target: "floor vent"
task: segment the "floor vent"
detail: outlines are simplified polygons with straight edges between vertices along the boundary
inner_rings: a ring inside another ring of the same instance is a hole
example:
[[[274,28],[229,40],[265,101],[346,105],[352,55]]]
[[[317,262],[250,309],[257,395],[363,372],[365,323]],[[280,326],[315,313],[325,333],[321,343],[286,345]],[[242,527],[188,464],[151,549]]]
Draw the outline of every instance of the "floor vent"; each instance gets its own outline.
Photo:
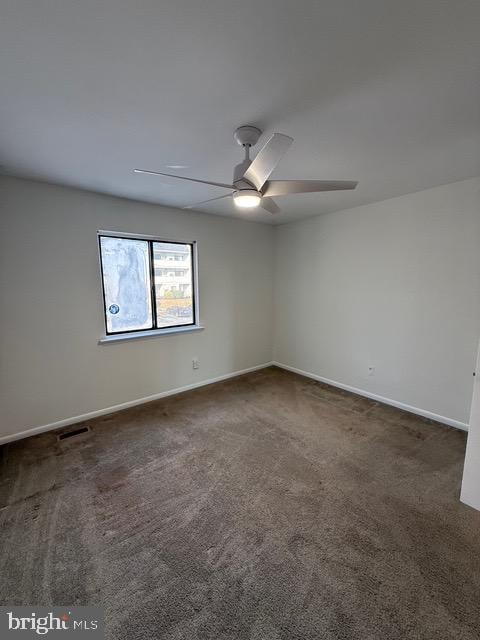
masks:
[[[57,439],[60,441],[65,439],[74,437],[90,431],[90,429],[88,426],[84,426],[68,432],[62,433],[57,436]]]

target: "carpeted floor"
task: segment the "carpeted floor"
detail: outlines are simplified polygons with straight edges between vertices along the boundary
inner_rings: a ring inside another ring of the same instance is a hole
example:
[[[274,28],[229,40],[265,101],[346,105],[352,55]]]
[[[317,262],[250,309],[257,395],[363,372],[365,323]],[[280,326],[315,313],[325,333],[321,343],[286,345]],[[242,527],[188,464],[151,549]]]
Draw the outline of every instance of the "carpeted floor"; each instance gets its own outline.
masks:
[[[59,442],[51,432],[0,448],[1,604],[101,604],[105,608],[109,639],[234,640],[346,639],[357,640],[433,639],[478,640],[480,633],[480,514],[458,502],[465,443],[464,433],[272,367],[252,374],[90,421],[91,432]]]

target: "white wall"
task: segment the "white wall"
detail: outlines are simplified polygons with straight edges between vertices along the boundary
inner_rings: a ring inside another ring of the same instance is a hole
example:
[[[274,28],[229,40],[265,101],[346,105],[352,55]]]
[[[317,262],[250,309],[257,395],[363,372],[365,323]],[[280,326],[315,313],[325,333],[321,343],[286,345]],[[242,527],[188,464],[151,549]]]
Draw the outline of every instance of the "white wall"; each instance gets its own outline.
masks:
[[[454,423],[468,423],[472,391],[472,378],[480,329],[480,179],[476,178],[280,227],[277,233],[274,317],[275,321],[274,359],[283,364],[450,419]],[[369,365],[375,366],[375,376],[368,376]]]
[[[191,213],[55,186],[4,177],[0,179],[0,217],[1,221],[0,274],[1,307],[0,322],[0,437],[44,425],[265,363],[271,360],[273,229],[269,226],[205,214]],[[200,316],[205,331],[104,345],[96,344],[104,331],[96,232],[98,228],[198,241],[200,304]],[[200,370],[192,371],[192,357],[200,358]]]

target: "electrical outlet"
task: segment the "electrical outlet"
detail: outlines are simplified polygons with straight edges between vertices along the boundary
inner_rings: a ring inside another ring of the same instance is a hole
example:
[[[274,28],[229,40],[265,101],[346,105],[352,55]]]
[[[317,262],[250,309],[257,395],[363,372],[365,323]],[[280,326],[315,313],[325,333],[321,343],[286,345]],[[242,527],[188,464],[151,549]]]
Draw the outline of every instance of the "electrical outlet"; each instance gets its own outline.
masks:
[[[374,376],[375,374],[375,367],[373,366],[369,366],[368,369],[368,375],[370,376]]]
[[[193,358],[195,359],[192,359],[192,368],[195,369],[199,369],[199,360],[197,358]]]

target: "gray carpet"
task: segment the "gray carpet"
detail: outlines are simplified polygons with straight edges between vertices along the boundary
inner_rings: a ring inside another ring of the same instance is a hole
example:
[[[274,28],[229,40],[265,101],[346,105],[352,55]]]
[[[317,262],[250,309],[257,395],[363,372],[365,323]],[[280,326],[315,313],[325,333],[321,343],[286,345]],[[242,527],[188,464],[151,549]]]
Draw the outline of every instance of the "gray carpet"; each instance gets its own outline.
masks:
[[[229,640],[352,639],[358,640],[433,639],[478,640],[480,633],[480,514],[458,502],[466,434],[278,369],[272,368],[91,421],[91,432],[59,443],[53,432],[1,447],[0,526],[1,604],[100,604],[105,608],[109,639]]]

